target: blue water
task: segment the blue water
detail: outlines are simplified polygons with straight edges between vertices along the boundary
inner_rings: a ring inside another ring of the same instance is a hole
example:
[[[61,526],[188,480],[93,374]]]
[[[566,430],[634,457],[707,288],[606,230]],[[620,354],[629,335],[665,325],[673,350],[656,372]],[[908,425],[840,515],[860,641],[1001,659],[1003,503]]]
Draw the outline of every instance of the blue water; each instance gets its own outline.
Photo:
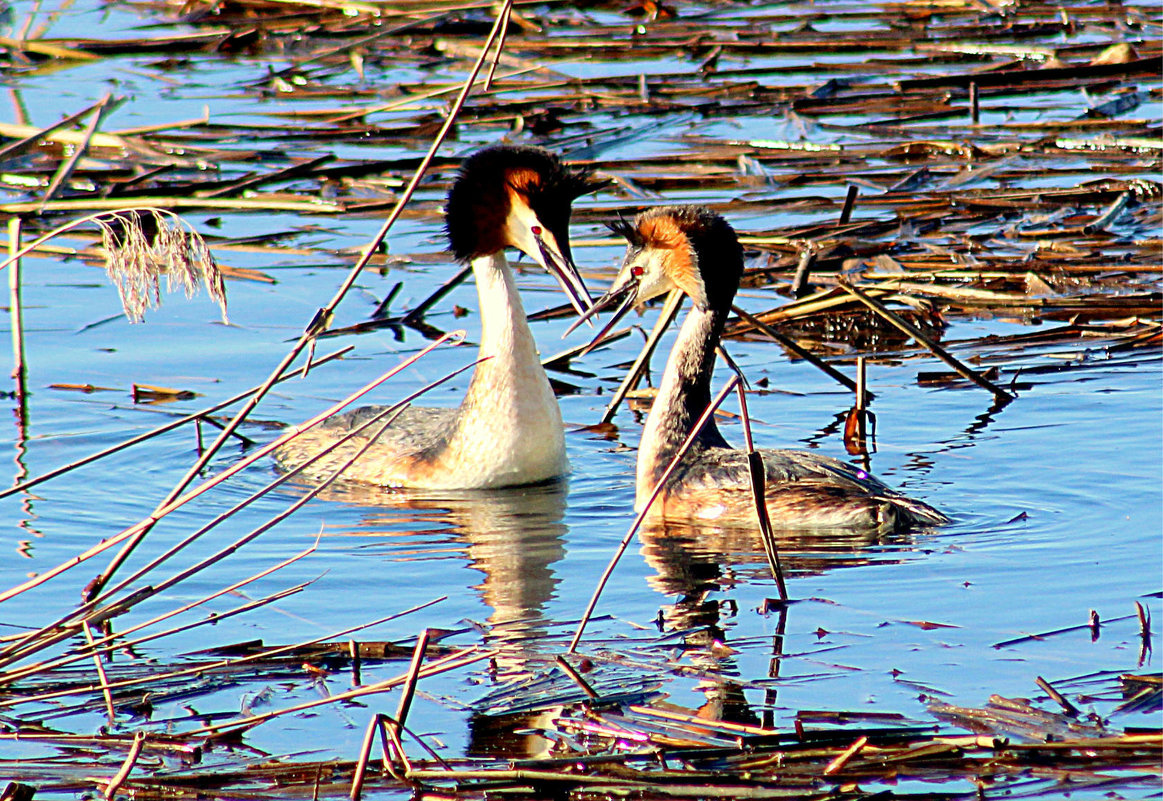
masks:
[[[738,679],[751,706],[785,728],[802,708],[898,712],[925,721],[928,697],[978,707],[991,695],[1036,696],[1035,676],[1058,681],[1098,671],[1159,671],[1158,656],[1140,661],[1136,600],[1163,620],[1159,593],[1163,553],[1163,400],[1159,351],[1123,352],[1116,360],[1083,341],[1013,358],[1025,367],[1074,364],[1076,369],[1023,376],[1029,384],[1007,408],[991,411],[990,395],[974,387],[932,388],[916,383],[917,371],[944,369],[925,353],[873,361],[868,372],[879,427],[872,471],[954,517],[949,527],[909,536],[788,538],[782,542],[790,597],[780,682],[766,681],[777,615],[760,611],[777,591],[752,537],[705,531],[694,542],[648,530],[633,541],[601,599],[580,650],[598,659],[640,640],[673,702],[696,707],[719,674]],[[483,495],[399,496],[338,491],[317,499],[237,553],[118,619],[123,627],[214,592],[318,542],[316,552],[243,590],[250,599],[309,580],[310,587],[277,603],[144,646],[131,658],[169,664],[187,652],[249,639],[281,644],[322,636],[440,597],[439,604],[355,635],[356,639],[406,640],[425,627],[457,630],[447,644],[529,645],[543,653],[560,653],[615,548],[632,523],[634,454],[643,414],[622,408],[613,440],[582,429],[597,420],[641,338],[636,335],[573,364],[594,376],[556,376],[579,387],[561,400],[573,473],[563,484]],[[23,263],[29,394],[22,426],[15,411],[0,434],[5,484],[36,476],[253,386],[263,379],[339,282],[380,219],[196,213],[186,216],[205,233],[236,237],[320,224],[324,230],[291,243],[319,246],[308,255],[216,250],[222,263],[264,271],[278,283],[231,281],[229,326],[208,299],[167,296],[142,325],[129,325],[100,269],[74,260],[37,257]],[[44,571],[147,516],[198,455],[194,431],[184,428],[0,501],[0,588]],[[137,75],[150,59],[128,58],[22,79],[16,89],[40,126],[97,99],[107,88],[111,65],[132,97],[109,128],[187,119],[209,104],[214,114],[253,120],[283,104],[204,90],[255,78],[258,63],[195,61],[190,95]],[[804,447],[847,458],[833,422],[851,402],[827,377],[765,342],[733,342],[729,350],[753,381],[767,377],[770,391],[748,397],[757,446]],[[320,343],[319,352],[354,344],[348,358],[276,388],[241,432],[262,443],[274,435],[264,421],[297,422],[347,394],[428,343],[410,330],[401,342],[388,331]],[[309,750],[318,757],[354,757],[371,711],[393,712],[396,698],[391,696],[272,721],[246,734],[247,744],[276,755]],[[496,684],[482,664],[423,682],[411,724],[456,755],[470,747],[470,707]],[[398,280],[405,283],[392,309],[404,309],[425,297],[454,271],[450,263],[425,261],[363,275],[336,315],[338,326],[363,320]],[[225,486],[162,520],[131,560],[136,566],[277,477],[263,460]],[[75,607],[84,584],[107,562],[106,555],[0,606],[0,636],[39,626]],[[149,578],[153,582],[256,528],[303,493],[293,484],[263,497]],[[321,690],[308,677],[231,686],[193,702],[199,712],[231,713],[269,687],[273,707],[316,698]],[[369,399],[390,402],[472,360],[473,347],[444,347],[393,380]],[[659,613],[670,627],[712,626],[727,648],[691,656],[651,646]],[[439,251],[440,223],[429,215],[402,218],[388,239],[393,256]],[[478,330],[475,290],[468,284],[451,293],[428,318],[439,327]],[[121,35],[136,23],[118,11],[99,18],[92,10],[67,15],[52,34]],[[609,280],[621,254],[616,247],[581,247],[575,252],[595,289]],[[946,335],[955,340],[1030,330],[1015,320],[959,319]],[[657,131],[611,155],[681,151],[681,124]],[[134,382],[194,391],[193,401],[134,405],[129,390]],[[811,221],[809,212],[738,212],[742,232]],[[531,270],[520,278],[530,311],[559,304],[552,280]],[[544,354],[584,342],[584,331],[561,341],[568,320],[533,325]],[[997,649],[1003,640],[1085,624],[1091,609],[1108,621],[1094,642],[1089,628]],[[429,405],[455,405],[468,385],[465,374],[430,394]],[[769,290],[746,290],[740,305],[759,312],[783,301]],[[750,118],[737,135],[715,122],[697,132],[721,137],[769,136]],[[69,731],[93,731],[104,719],[87,713],[54,721]],[[208,472],[216,474],[249,451],[235,442],[222,450]],[[245,602],[234,593],[182,618],[191,621]],[[402,672],[399,662],[364,668],[365,683]],[[186,716],[179,701],[156,707],[154,721]],[[110,389],[89,394],[49,387],[53,384],[91,384]],[[699,666],[706,681],[665,672],[676,665]],[[578,240],[606,236],[596,224],[574,225]],[[840,196],[835,186],[795,189],[797,193]],[[0,759],[30,754],[0,740]],[[348,687],[347,673],[326,680],[332,694]],[[621,198],[606,193],[578,205],[613,205]],[[726,422],[723,433],[741,445],[740,426]],[[511,650],[500,671],[523,669]],[[1150,725],[1158,720],[1119,718],[1119,725]],[[422,189],[420,200],[435,205],[439,194]],[[649,330],[655,310],[634,322]],[[694,199],[725,200],[710,190]]]

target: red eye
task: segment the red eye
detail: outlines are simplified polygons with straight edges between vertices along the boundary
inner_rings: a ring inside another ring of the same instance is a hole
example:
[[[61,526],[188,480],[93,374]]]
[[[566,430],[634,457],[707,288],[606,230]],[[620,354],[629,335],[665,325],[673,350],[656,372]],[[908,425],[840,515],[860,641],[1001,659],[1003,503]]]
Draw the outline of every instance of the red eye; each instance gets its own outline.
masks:
[[[632,277],[636,278],[640,278],[644,273],[644,269],[640,266],[633,266],[631,269],[631,273]]]
[[[542,228],[539,226],[531,226],[531,232],[535,235],[540,236],[542,233]]]

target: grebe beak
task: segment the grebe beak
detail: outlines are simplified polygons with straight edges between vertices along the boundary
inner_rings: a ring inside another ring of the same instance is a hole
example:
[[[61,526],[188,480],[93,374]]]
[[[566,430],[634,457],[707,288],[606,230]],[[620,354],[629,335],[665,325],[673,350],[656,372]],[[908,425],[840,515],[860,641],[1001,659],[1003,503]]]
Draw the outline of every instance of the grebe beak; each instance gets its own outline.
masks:
[[[566,336],[583,323],[588,321],[597,314],[611,307],[616,307],[614,312],[606,323],[579,355],[583,355],[595,347],[636,303],[638,298],[639,279],[632,278],[622,285],[612,288],[604,295],[592,304],[590,309],[581,315],[566,331]]]
[[[568,238],[563,246],[559,246],[560,239],[545,227],[538,225],[532,225],[530,231],[538,250],[538,254],[531,254],[539,264],[555,277],[577,312],[585,318],[593,307],[593,302],[583,281],[568,251]]]

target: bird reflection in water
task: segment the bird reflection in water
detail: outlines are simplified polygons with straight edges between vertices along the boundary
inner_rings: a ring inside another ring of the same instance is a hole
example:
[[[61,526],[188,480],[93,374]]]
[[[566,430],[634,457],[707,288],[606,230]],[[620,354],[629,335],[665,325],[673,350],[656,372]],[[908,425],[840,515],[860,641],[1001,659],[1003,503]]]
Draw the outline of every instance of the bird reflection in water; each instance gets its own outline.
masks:
[[[395,492],[353,483],[335,484],[322,495],[325,499],[369,507],[358,528],[345,533],[363,538],[380,537],[385,556],[394,561],[424,560],[426,554],[438,554],[439,558],[463,554],[472,568],[484,575],[473,587],[491,611],[483,626],[486,645],[501,652],[497,659],[498,672],[522,669],[524,651],[535,651],[547,633],[546,608],[553,599],[558,581],[553,565],[564,556],[566,482],[554,482],[488,491],[419,491]]]
[[[754,725],[761,722],[744,694],[740,684],[730,679],[739,673],[729,641],[730,619],[740,612],[733,600],[715,596],[729,595],[736,585],[769,579],[770,573],[759,531],[741,526],[718,527],[674,521],[655,520],[646,522],[639,533],[643,556],[655,573],[647,579],[651,587],[675,600],[659,609],[658,625],[664,632],[683,632],[689,662],[706,676],[696,688],[704,693],[707,701],[695,712],[700,717],[732,723]],[[909,548],[914,538],[908,533],[865,531],[778,530],[774,532],[783,570],[786,576],[810,576],[841,568],[897,563],[903,558],[897,554]],[[782,608],[773,643],[769,678],[778,678],[788,606]],[[776,690],[768,690],[762,724],[770,726]]]

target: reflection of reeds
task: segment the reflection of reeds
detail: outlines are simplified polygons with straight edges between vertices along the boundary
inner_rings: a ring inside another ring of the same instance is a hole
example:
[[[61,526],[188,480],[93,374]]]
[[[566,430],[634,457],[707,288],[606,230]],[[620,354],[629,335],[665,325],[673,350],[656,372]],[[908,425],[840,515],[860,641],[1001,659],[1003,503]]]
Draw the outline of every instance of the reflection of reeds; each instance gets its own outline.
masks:
[[[188,297],[192,297],[201,282],[219,306],[226,323],[226,299],[223,278],[204,239],[178,216],[164,209],[144,208],[94,215],[90,218],[101,230],[106,272],[117,287],[125,313],[131,322],[141,322],[147,308],[157,308],[160,304],[160,277],[166,275],[168,289],[182,288]]]

